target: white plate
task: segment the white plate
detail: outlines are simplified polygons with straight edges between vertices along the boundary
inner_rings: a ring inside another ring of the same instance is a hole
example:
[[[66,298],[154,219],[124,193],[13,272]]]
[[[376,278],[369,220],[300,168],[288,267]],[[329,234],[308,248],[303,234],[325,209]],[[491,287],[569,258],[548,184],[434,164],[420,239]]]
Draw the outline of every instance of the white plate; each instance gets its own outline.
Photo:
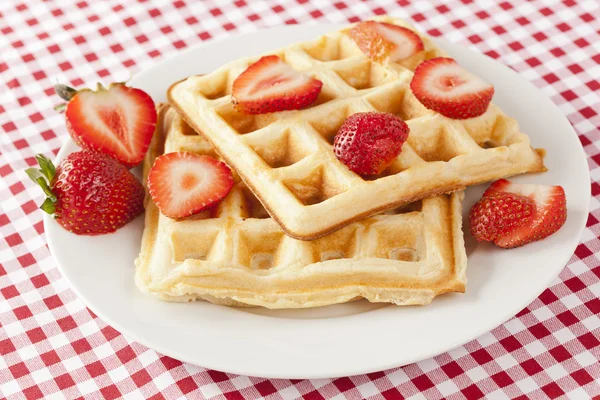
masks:
[[[532,85],[513,71],[485,56],[439,39],[440,44],[464,66],[496,86],[494,101],[508,114],[517,118],[524,132],[529,134],[534,146],[547,149],[546,163],[550,171],[543,174],[517,177],[515,181],[563,185],[568,201],[568,218],[564,227],[548,239],[514,250],[501,250],[487,244],[477,244],[466,234],[469,260],[467,293],[442,295],[429,306],[401,307],[369,303],[364,301],[309,310],[271,311],[263,309],[239,309],[217,306],[203,302],[184,304],[162,302],[141,294],[134,285],[134,260],[139,251],[144,219],[140,217],[113,235],[94,237],[76,236],[64,230],[49,216],[44,220],[50,248],[63,274],[83,301],[101,318],[132,339],[171,357],[209,368],[246,375],[279,378],[316,378],[352,375],[390,368],[424,359],[454,348],[492,329],[514,315],[539,295],[561,271],[574,251],[586,221],[590,196],[589,174],[585,156],[577,136],[557,107]],[[155,101],[164,101],[166,88],[173,82],[189,75],[211,71],[229,60],[274,49],[296,41],[306,40],[340,27],[336,25],[286,26],[209,42],[187,50],[138,74],[130,83],[150,93]],[[465,214],[482,193],[484,187],[468,188],[464,204]],[[58,159],[77,149],[70,139],[60,151]]]

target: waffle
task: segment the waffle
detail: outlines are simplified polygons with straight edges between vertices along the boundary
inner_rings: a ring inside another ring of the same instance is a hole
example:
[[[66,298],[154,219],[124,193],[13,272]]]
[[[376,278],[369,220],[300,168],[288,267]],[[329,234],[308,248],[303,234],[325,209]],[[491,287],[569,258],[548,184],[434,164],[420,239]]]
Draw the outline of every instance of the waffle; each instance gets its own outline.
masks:
[[[425,108],[413,95],[409,86],[415,66],[422,60],[446,55],[429,38],[421,36],[426,50],[400,63],[378,63],[367,58],[346,33],[348,28],[311,41],[296,44],[267,54],[276,54],[295,69],[315,77],[323,82],[322,92],[316,102],[307,109],[259,115],[247,115],[234,111],[231,100],[231,90],[234,79],[260,57],[244,58],[230,63],[205,76],[194,76],[173,85],[169,91],[169,100],[196,131],[202,131],[225,160],[238,171],[241,177],[287,234],[297,239],[312,240],[367,216],[421,199],[462,189],[468,186],[520,173],[545,171],[541,152],[531,148],[528,136],[520,132],[517,122],[492,104],[482,116],[466,120],[452,120]],[[333,139],[339,127],[350,114],[366,111],[390,112],[399,116],[410,126],[410,135],[400,154],[382,174],[367,178],[355,174],[336,158],[332,149]],[[412,28],[402,21],[385,17],[384,21]]]
[[[235,184],[229,195],[213,210],[179,221],[163,216],[147,195],[145,223],[140,256],[136,261],[136,284],[142,291],[164,300],[187,301],[202,299],[221,304],[241,306],[262,306],[270,308],[299,308],[320,306],[344,302],[358,298],[365,298],[373,302],[388,302],[400,305],[427,304],[437,295],[446,292],[464,292],[467,262],[461,225],[462,192],[428,199],[353,223],[329,235],[313,241],[300,241],[286,235],[235,173]],[[168,106],[160,106],[157,130],[144,164],[144,181],[155,157],[165,152],[185,151],[216,156],[210,143],[184,123],[176,111]]]

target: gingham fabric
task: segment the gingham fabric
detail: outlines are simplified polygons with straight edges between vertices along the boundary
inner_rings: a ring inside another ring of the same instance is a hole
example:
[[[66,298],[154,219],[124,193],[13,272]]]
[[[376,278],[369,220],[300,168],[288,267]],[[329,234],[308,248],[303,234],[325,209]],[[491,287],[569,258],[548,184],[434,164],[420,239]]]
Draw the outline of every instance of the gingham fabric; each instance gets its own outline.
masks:
[[[540,0],[356,1],[289,0],[268,2],[241,0],[230,3],[213,1],[85,0],[80,1],[1,0],[0,5],[0,235],[0,397],[9,399],[66,398],[250,398],[383,398],[535,398],[589,399],[600,395],[600,239],[600,133],[600,82],[600,3],[596,0]],[[354,377],[317,380],[275,380],[233,375],[179,362],[129,340],[89,311],[61,275],[47,247],[39,204],[42,193],[25,177],[23,169],[34,164],[35,153],[56,154],[67,135],[63,117],[52,109],[58,101],[51,86],[58,81],[80,86],[128,79],[130,75],[187,47],[213,38],[284,24],[323,22],[351,22],[385,13],[411,19],[419,29],[485,53],[510,67],[535,84],[560,107],[575,128],[587,154],[593,180],[591,210],[582,239],[567,267],[542,295],[510,321],[466,345],[436,357],[401,368]]]

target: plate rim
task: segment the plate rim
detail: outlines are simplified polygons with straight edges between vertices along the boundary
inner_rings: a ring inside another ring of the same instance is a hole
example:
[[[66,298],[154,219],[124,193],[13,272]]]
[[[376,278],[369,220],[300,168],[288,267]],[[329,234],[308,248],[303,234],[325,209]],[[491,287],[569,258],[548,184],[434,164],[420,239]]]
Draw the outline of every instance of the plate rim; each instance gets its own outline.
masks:
[[[146,339],[142,335],[131,330],[100,310],[91,302],[87,301],[87,296],[82,293],[69,277],[71,273],[63,267],[57,255],[61,252],[55,250],[58,246],[47,224],[53,219],[45,213],[43,218],[48,246],[60,272],[67,281],[70,287],[89,309],[109,325],[113,327],[130,339],[158,352],[188,363],[210,369],[214,369],[236,374],[269,378],[296,378],[307,379],[328,378],[361,374],[388,369],[430,358],[469,342],[501,325],[514,316],[519,310],[502,313],[502,318],[497,318],[498,323],[472,330],[476,332],[458,339],[451,345],[444,345],[437,348],[432,346],[417,356],[403,360],[399,363],[391,361],[385,362],[372,362],[366,367],[346,367],[344,372],[329,374],[318,373],[312,374],[292,375],[278,372],[276,367],[271,369],[271,373],[265,373],[255,374],[244,369],[239,369],[229,361],[227,366],[212,362],[199,364],[197,360],[189,357],[183,352]],[[133,87],[138,78],[172,62],[174,58],[183,57],[198,51],[208,44],[213,45],[226,41],[233,40],[238,36],[253,35],[263,35],[267,32],[271,32],[295,30],[301,31],[316,25],[335,30],[348,24],[300,24],[298,25],[285,25],[256,30],[251,32],[232,34],[220,37],[205,42],[200,42],[161,60],[138,72],[131,79]],[[591,197],[591,187],[588,183],[585,198],[587,206],[583,222],[579,227],[576,241],[572,250],[563,262],[559,263],[564,266],[550,277],[543,285],[541,290],[535,292],[522,307],[526,307],[543,292],[568,264],[570,258],[579,243],[586,226],[585,221],[589,212],[589,205]],[[567,123],[570,133],[578,143],[577,149],[586,166],[586,182],[590,181],[589,167],[587,163],[587,157],[576,132],[571,124],[556,104],[531,82],[523,77],[519,77],[533,89],[549,101]],[[444,48],[455,46],[472,53],[486,57],[502,68],[510,71],[510,73],[519,76],[516,71],[494,59],[469,47],[454,43],[438,38],[433,39]],[[67,134],[54,161],[62,159],[74,144]]]

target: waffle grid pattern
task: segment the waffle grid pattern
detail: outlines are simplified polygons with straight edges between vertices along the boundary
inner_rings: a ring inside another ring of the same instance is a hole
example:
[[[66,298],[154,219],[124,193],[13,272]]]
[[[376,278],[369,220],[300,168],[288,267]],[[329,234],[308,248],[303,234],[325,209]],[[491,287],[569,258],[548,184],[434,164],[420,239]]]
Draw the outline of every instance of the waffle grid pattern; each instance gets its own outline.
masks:
[[[424,51],[402,62],[386,64],[372,61],[363,54],[343,29],[309,42],[300,43],[268,54],[275,54],[296,70],[307,73],[324,83],[319,99],[307,109],[260,115],[247,115],[236,111],[232,105],[231,92],[233,81],[258,57],[252,57],[231,62],[213,72],[174,84],[168,93],[170,101],[196,130],[202,131],[228,163],[234,167],[286,233],[295,238],[306,240],[317,238],[361,217],[436,194],[447,193],[470,185],[524,172],[544,171],[542,159],[531,147],[527,136],[519,131],[516,121],[504,115],[500,109],[491,105],[483,116],[465,121],[448,119],[423,107],[412,93],[409,86],[415,66],[422,60],[446,55],[423,35]],[[408,141],[396,159],[381,175],[365,178],[354,173],[336,158],[332,149],[333,139],[346,117],[354,113],[370,111],[391,112],[405,119],[410,129]],[[412,28],[399,19],[383,18],[387,22]]]
[[[361,296],[374,301],[389,301],[399,304],[427,304],[435,295],[450,291],[464,291],[466,279],[466,259],[462,229],[462,192],[424,200],[354,223],[315,241],[301,241],[288,237],[269,216],[249,189],[237,178],[231,193],[215,209],[182,221],[173,220],[160,214],[150,198],[146,199],[145,229],[140,258],[136,262],[136,283],[141,290],[167,300],[187,301],[198,297],[219,303],[229,304],[239,302],[273,308],[311,307],[345,302]],[[201,155],[215,156],[215,151],[205,138],[194,133],[173,108],[161,104],[158,108],[158,127],[144,165],[145,177],[157,156],[163,153],[186,151]]]
[[[359,398],[502,399],[593,398],[600,395],[600,341],[596,333],[600,328],[600,183],[600,83],[600,5],[595,0],[473,1],[344,0],[322,5],[314,1],[285,0],[274,2],[238,1],[232,2],[198,1],[145,2],[115,0],[66,2],[0,1],[0,180],[0,391],[0,396],[10,399],[65,398],[204,398],[227,399],[256,398]],[[70,289],[46,247],[41,213],[36,209],[42,195],[20,172],[34,163],[35,153],[55,154],[67,135],[63,118],[51,109],[57,103],[51,88],[56,80],[91,87],[97,80],[120,81],[183,48],[208,39],[286,23],[353,22],[383,14],[392,14],[413,22],[420,30],[472,48],[514,68],[552,99],[575,127],[587,155],[593,181],[589,220],[573,257],[553,284],[514,318],[469,343],[439,356],[400,368],[360,376],[315,380],[273,380],[228,374],[182,363],[132,342],[91,313]]]

